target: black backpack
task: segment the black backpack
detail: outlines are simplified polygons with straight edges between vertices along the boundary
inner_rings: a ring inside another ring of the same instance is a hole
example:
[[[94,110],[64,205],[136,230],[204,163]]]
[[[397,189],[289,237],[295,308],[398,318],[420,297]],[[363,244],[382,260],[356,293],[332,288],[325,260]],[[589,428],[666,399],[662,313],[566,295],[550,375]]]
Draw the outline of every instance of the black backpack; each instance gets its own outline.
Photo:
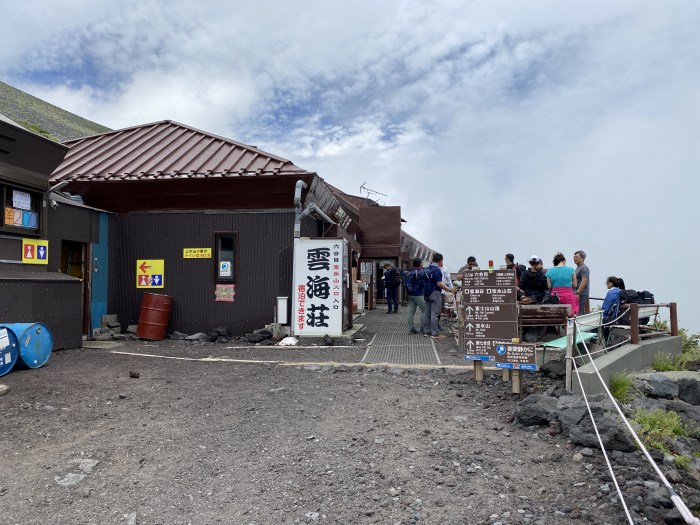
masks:
[[[638,292],[631,289],[627,289],[625,290],[621,290],[619,296],[620,312],[624,311],[628,308],[629,304],[634,303],[642,305],[647,304],[655,304],[654,300],[654,296],[651,292],[647,291]],[[624,315],[619,319],[618,324],[630,325],[630,314],[627,310]],[[645,325],[649,323],[650,319],[649,317],[639,319],[639,325]]]
[[[401,285],[402,281],[401,273],[399,269],[393,266],[390,270],[390,281],[389,283],[391,286],[398,287]]]
[[[654,294],[645,290],[646,291],[638,292],[639,304],[645,305],[646,304],[655,304]],[[639,323],[643,325],[647,325],[650,320],[649,316],[644,318],[640,318]]]

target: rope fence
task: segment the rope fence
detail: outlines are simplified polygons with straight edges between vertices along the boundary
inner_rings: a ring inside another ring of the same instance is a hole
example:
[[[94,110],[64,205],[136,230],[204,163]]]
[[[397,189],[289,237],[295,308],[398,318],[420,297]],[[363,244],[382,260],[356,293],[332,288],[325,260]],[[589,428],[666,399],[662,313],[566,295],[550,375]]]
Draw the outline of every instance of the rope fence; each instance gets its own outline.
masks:
[[[671,500],[687,525],[700,525],[700,519],[695,517],[661,471],[638,436],[620,408],[616,400],[609,390],[598,369],[586,342],[581,340],[582,345],[599,380],[605,392],[615,408],[619,416],[632,436],[635,442],[647,460],[654,470],[669,494]],[[574,358],[573,365],[593,426],[610,473],[629,523],[634,524],[616,477],[598,430],[592,410],[589,404],[588,397],[585,392],[577,364]],[[574,318],[574,323],[578,329],[578,324]]]

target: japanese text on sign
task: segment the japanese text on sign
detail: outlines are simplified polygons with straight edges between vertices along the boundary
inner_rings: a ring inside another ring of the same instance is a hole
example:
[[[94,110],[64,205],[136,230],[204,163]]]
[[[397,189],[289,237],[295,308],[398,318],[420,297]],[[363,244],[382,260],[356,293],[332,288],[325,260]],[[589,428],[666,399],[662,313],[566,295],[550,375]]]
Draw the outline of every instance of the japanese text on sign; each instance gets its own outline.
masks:
[[[299,240],[295,243],[294,288],[294,332],[299,335],[311,335],[340,334],[342,330],[342,260],[344,244],[336,239],[324,239],[320,240]]]
[[[183,258],[187,259],[190,258],[212,258],[212,248],[183,248]]]
[[[537,370],[534,344],[517,344],[503,343],[496,346],[496,367],[510,369]]]
[[[463,278],[463,296],[465,319],[463,330],[463,349],[466,360],[497,361],[496,349],[503,344],[519,340],[517,316],[515,272],[510,270],[465,272]]]

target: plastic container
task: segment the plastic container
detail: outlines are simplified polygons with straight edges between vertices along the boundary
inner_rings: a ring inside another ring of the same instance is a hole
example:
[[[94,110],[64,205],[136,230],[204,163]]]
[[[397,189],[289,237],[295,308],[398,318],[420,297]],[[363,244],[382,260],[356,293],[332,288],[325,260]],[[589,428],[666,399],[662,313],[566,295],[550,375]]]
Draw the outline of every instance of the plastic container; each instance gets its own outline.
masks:
[[[3,326],[0,326],[0,377],[10,372],[18,360],[18,343],[17,338],[14,332]]]
[[[140,311],[136,334],[139,338],[151,340],[161,340],[165,338],[170,316],[173,298],[167,295],[147,293],[144,293]]]
[[[19,357],[18,361],[30,368],[38,368],[44,365],[50,357],[52,351],[53,341],[52,335],[47,326],[41,323],[13,323],[0,326],[0,328],[5,328],[14,333],[18,344],[18,351]]]

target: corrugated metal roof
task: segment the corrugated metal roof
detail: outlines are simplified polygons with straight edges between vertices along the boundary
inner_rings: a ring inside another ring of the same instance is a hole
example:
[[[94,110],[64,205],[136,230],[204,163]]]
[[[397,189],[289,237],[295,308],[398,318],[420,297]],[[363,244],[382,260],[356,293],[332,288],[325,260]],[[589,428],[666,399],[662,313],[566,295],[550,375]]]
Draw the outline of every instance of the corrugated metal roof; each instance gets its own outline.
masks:
[[[175,122],[167,120],[123,129],[65,142],[70,149],[63,162],[53,173],[50,180],[87,181],[141,180],[276,175],[310,173],[287,160],[247,145]]]

